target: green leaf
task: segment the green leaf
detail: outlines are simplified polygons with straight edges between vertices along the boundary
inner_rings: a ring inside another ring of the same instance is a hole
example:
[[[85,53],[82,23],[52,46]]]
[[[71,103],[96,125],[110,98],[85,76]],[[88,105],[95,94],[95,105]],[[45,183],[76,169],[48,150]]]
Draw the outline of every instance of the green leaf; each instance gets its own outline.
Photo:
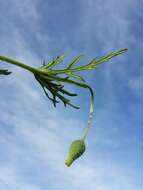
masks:
[[[0,69],[0,75],[8,75],[12,73],[13,72],[11,72],[6,69]]]
[[[64,60],[65,55],[63,54],[61,55],[56,57],[55,59],[51,61],[47,64],[45,64],[45,61],[42,67],[39,68],[44,69],[51,69],[56,65],[60,63]]]
[[[82,54],[74,58],[72,62],[71,62],[67,68],[67,70],[70,69],[77,64],[78,61],[79,63],[80,59],[85,55]]]
[[[108,55],[104,57],[97,61],[95,60],[96,61],[92,64],[98,65],[101,64],[105,62],[107,62],[114,57],[116,57],[116,56],[124,53],[129,49],[125,48],[120,50],[119,50]]]
[[[52,101],[55,107],[56,107],[56,103],[58,103],[58,100],[57,102],[56,97],[60,99],[64,104],[65,106],[68,105],[69,105],[74,108],[79,109],[79,107],[74,105],[71,102],[70,104],[70,100],[63,96],[62,94],[64,94],[68,96],[77,96],[77,94],[73,93],[70,92],[62,88],[65,86],[57,83],[51,82],[54,80],[52,80],[47,77],[43,75],[41,75],[35,74],[34,76],[41,86],[43,88],[44,92],[48,98]],[[52,94],[53,98],[50,97],[47,91],[48,91]]]
[[[84,78],[78,75],[77,75],[70,73],[69,74],[67,73],[68,76],[75,78],[83,82],[85,82]]]
[[[77,68],[71,69],[70,68],[70,72],[73,72],[71,73],[85,70],[92,70],[96,69],[96,66],[105,62],[107,62],[114,57],[115,57],[126,52],[128,49],[126,48],[122,49],[121,49],[106,56],[98,60],[95,59],[97,58],[95,58],[90,61],[91,62],[87,64]]]

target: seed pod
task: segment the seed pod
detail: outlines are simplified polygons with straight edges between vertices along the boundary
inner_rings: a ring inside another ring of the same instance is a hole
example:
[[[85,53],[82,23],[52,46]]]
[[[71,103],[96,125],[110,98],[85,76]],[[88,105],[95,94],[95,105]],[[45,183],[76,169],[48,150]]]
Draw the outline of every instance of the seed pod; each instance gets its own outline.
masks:
[[[69,167],[73,162],[75,160],[81,156],[84,152],[86,148],[85,145],[84,141],[82,140],[77,140],[73,141],[70,147],[70,148],[67,160],[66,159],[65,164]]]

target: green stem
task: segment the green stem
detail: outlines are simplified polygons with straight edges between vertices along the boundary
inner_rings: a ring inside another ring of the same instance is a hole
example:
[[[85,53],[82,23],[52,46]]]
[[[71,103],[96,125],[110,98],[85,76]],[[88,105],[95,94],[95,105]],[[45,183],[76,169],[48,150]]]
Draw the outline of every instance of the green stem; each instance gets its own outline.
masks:
[[[10,58],[8,58],[4,56],[0,56],[0,60],[14,65],[18,66],[27,70],[33,73],[39,71],[37,69],[25,64],[18,61],[14,60]]]

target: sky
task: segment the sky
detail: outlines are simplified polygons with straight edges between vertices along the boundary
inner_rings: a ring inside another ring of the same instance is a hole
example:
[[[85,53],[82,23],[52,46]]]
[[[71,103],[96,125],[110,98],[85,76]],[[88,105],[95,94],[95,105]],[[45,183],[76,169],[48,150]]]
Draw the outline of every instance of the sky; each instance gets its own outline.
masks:
[[[143,167],[142,163],[143,157],[143,118],[142,114],[143,96],[143,55],[142,51],[143,47],[143,28],[142,24],[143,18],[143,1],[139,0],[110,0],[106,1],[102,0],[46,0],[48,1],[40,0],[0,0],[0,55],[4,55],[21,61],[35,67],[41,66],[43,59],[49,61],[58,55],[65,53],[67,55],[63,64],[64,67],[73,57],[83,53],[86,55],[83,59],[80,64],[86,64],[94,57],[101,57],[122,48],[128,48],[128,52],[115,58],[104,64],[99,66],[97,70],[82,73],[86,81],[95,90],[95,110],[93,124],[86,142],[86,151],[83,156],[73,163],[71,167],[66,167],[64,163],[67,155],[70,144],[73,140],[80,138],[87,123],[90,101],[90,96],[88,91],[84,89],[80,89],[74,86],[68,87],[79,94],[78,97],[72,98],[73,102],[80,106],[79,110],[67,107],[66,109],[62,104],[58,105],[56,110],[45,96],[41,88],[32,75],[26,71],[11,65],[0,62],[0,68],[6,68],[12,71],[12,75],[0,77],[0,189],[5,190],[46,190],[44,189],[57,190],[65,189],[68,190],[96,190],[141,190],[143,185]]]

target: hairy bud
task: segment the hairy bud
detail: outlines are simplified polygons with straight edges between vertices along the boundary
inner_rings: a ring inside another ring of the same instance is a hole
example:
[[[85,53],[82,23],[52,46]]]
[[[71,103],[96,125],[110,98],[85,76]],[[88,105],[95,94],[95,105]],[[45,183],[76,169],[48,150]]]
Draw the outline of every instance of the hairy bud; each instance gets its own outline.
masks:
[[[77,140],[73,141],[70,147],[70,148],[67,160],[66,159],[65,164],[69,167],[73,162],[75,160],[81,156],[85,151],[86,147],[85,148],[85,144],[83,140]]]

